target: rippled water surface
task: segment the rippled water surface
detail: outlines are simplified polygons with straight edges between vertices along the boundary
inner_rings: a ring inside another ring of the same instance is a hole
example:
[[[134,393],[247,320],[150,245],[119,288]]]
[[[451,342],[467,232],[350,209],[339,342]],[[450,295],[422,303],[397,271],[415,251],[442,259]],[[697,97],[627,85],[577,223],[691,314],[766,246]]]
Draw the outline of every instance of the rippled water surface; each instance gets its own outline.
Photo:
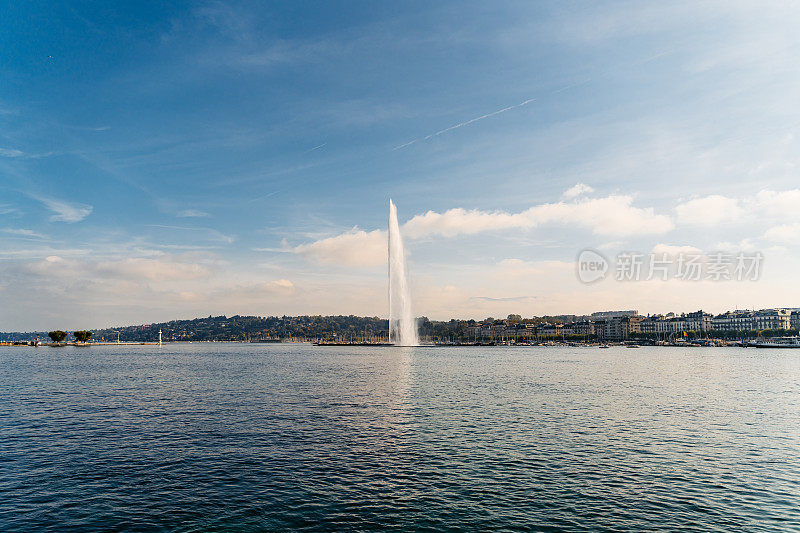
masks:
[[[640,348],[384,348],[295,345],[187,344],[183,345],[70,348],[0,347],[0,531],[126,531],[381,530],[556,530],[627,531],[637,530],[800,531],[800,350]]]

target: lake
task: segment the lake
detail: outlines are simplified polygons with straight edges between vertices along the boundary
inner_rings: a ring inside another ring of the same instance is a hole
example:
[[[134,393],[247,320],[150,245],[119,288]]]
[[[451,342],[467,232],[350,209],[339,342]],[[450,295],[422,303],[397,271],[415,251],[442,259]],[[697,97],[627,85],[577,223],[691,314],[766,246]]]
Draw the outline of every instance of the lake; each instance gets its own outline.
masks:
[[[85,531],[415,530],[612,531],[800,531],[800,351],[721,348],[462,347],[414,348],[196,343],[158,346],[0,347],[0,531]]]

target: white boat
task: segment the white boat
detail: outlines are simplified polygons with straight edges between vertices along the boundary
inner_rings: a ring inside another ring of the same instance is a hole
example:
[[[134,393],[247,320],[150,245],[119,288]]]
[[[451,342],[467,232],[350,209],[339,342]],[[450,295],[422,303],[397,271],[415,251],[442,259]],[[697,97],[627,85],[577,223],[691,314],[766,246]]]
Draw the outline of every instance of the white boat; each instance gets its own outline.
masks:
[[[749,346],[760,348],[800,348],[800,337],[796,336],[792,337],[780,337],[757,340],[749,343]]]

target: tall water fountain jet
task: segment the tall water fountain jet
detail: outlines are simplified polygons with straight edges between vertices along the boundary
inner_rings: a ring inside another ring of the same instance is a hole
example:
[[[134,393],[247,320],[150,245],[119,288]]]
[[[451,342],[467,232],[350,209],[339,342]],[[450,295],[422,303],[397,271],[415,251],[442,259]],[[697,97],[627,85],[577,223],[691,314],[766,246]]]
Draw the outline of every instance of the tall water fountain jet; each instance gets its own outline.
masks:
[[[419,344],[417,326],[412,310],[410,293],[408,283],[404,248],[398,222],[396,207],[390,198],[389,206],[388,250],[389,254],[389,342],[401,346],[415,346]]]

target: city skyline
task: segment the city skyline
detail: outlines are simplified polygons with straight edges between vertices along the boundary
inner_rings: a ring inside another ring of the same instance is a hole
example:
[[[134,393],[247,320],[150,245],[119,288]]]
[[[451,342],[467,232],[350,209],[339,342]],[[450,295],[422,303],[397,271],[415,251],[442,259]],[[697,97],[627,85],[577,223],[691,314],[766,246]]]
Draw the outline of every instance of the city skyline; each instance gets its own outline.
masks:
[[[717,313],[736,308],[800,307],[794,273],[799,267],[798,110],[793,98],[800,84],[793,60],[800,10],[780,3],[615,3],[578,9],[558,3],[439,4],[316,6],[314,10],[242,2],[163,5],[143,2],[131,7],[11,5],[0,51],[7,79],[0,92],[0,297],[8,303],[0,313],[0,331],[98,327],[213,315],[386,314],[386,204],[394,198],[407,248],[415,314],[432,318],[589,313],[598,309],[635,308],[644,313],[698,308]],[[620,254],[763,254],[763,267],[756,281],[660,280],[580,282],[575,259],[587,248],[613,259]]]

